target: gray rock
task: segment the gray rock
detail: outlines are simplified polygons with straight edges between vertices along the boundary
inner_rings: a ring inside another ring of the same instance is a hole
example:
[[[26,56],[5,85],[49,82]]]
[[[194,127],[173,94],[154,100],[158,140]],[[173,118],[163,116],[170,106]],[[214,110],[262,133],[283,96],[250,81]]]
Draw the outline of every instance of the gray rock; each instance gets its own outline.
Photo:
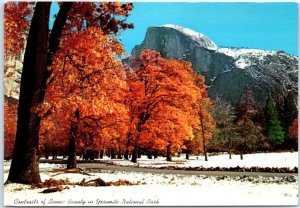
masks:
[[[132,51],[132,56],[136,58],[143,49],[151,49],[159,52],[165,57],[190,61],[194,69],[205,76],[206,84],[208,88],[209,95],[213,98],[219,97],[231,102],[234,106],[240,102],[247,87],[251,90],[257,105],[263,107],[268,97],[270,95],[283,110],[284,99],[288,97],[291,99],[295,110],[297,109],[298,81],[298,58],[285,53],[281,51],[270,51],[255,49],[233,48],[224,48],[218,47],[214,42],[204,35],[188,29],[177,26],[169,25],[165,26],[148,28],[145,38],[141,45],[135,46]]]

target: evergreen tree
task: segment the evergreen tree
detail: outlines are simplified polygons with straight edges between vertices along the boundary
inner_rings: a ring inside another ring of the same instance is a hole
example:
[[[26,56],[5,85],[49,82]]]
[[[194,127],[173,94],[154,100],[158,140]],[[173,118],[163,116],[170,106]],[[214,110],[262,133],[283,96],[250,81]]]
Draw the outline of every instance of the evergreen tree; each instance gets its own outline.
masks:
[[[265,138],[263,134],[259,125],[255,123],[249,118],[245,118],[237,121],[237,129],[238,135],[236,141],[236,148],[240,153],[241,159],[243,159],[243,155],[246,151],[249,152],[256,152],[257,148],[261,148],[260,147],[261,144],[265,143]]]
[[[266,121],[266,126],[267,134],[273,145],[279,145],[283,143],[284,141],[284,133],[283,129],[279,120],[279,117],[275,107],[274,102],[270,99],[268,99],[266,105],[265,109]]]

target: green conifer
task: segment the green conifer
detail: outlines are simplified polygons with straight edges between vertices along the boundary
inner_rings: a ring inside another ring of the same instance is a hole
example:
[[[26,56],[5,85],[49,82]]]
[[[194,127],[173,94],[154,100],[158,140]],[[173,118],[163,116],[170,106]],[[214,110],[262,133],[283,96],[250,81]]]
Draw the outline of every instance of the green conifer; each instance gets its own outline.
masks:
[[[284,132],[280,122],[278,114],[273,101],[270,99],[268,99],[265,109],[266,117],[266,127],[268,136],[273,145],[279,145],[283,143],[284,141]]]

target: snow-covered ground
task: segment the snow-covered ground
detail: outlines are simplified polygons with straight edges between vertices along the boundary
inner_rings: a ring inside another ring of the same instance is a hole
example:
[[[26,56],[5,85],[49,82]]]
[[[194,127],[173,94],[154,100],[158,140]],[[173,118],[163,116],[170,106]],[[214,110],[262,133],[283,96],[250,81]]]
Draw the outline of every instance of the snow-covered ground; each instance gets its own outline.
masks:
[[[186,160],[184,154],[181,155],[181,157],[173,157],[173,162],[167,162],[165,157],[159,157],[156,159],[151,160],[147,159],[147,156],[143,156],[139,159],[137,164],[132,163],[126,160],[111,160],[108,158],[104,158],[103,160],[111,163],[120,165],[129,166],[150,167],[156,168],[169,166],[182,167],[202,167],[206,168],[215,167],[256,167],[276,167],[281,168],[285,167],[290,168],[298,167],[298,152],[284,152],[280,153],[268,153],[246,154],[243,156],[244,160],[241,160],[239,155],[232,155],[232,159],[229,159],[228,154],[223,154],[211,156],[208,157],[208,161],[205,161],[203,156],[191,156],[189,160]]]
[[[93,179],[100,178],[107,182],[122,179],[141,184],[139,185],[125,186],[88,187],[76,186],[69,186],[69,188],[61,192],[49,193],[48,194],[40,193],[43,189],[30,189],[30,185],[10,184],[4,186],[4,205],[9,206],[75,206],[139,206],[160,205],[178,206],[191,205],[198,206],[213,205],[217,206],[226,205],[297,205],[298,201],[298,177],[294,176],[292,182],[288,182],[279,177],[265,178],[261,177],[255,178],[244,178],[243,176],[229,177],[212,177],[197,175],[164,174],[133,172],[106,171],[102,170],[88,172],[88,175],[77,173],[65,173],[61,171],[51,172],[52,168],[65,168],[65,165],[47,164],[40,164],[41,177],[43,181],[50,178],[59,179],[68,179],[73,182],[81,182],[84,178],[88,181]],[[264,168],[270,164],[270,167],[288,167],[299,166],[295,162],[297,159],[297,153],[272,153],[266,154],[245,155],[243,164],[247,166],[255,166],[261,164]],[[242,166],[238,156],[234,156],[232,161],[236,161],[236,163],[229,164],[226,159],[226,155],[221,155],[208,158],[211,167],[222,164],[226,167],[238,165]],[[6,180],[10,163],[5,161],[4,166],[4,180]],[[202,157],[197,160],[194,157],[189,164],[192,165],[201,164]],[[146,158],[139,161],[140,164],[150,165],[150,163]],[[160,159],[152,160],[152,164],[162,162],[165,166],[167,163]],[[181,162],[184,159],[174,157],[174,161]],[[221,160],[225,160],[217,163],[217,159]],[[268,159],[275,159],[278,161],[272,161]],[[177,165],[188,165],[183,163]]]

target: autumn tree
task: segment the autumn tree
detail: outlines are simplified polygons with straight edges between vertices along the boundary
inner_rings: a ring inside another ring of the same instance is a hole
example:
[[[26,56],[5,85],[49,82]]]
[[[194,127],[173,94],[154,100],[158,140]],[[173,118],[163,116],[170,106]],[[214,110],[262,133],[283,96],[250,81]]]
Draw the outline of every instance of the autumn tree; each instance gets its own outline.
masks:
[[[255,151],[259,142],[265,139],[264,135],[262,133],[262,127],[257,123],[253,123],[253,119],[255,116],[259,111],[258,106],[255,106],[255,104],[253,96],[251,89],[247,87],[244,94],[241,98],[241,101],[237,107],[237,119],[236,123],[237,127],[237,132],[238,132],[236,144],[237,149],[240,153],[241,160],[242,158],[243,160],[243,155],[246,150],[248,150]]]
[[[212,112],[213,106],[212,102],[208,96],[205,86],[202,79],[199,83],[198,85],[202,88],[202,93],[199,97],[198,99],[197,108],[199,120],[199,125],[195,127],[193,131],[194,133],[194,137],[189,139],[185,142],[186,152],[186,159],[189,159],[189,153],[203,153],[205,157],[205,161],[208,161],[207,152],[207,146],[210,141],[212,138],[215,127],[215,122],[212,116]]]
[[[39,151],[41,156],[44,155],[47,160],[51,154],[52,155],[54,160],[58,154],[57,151],[59,149],[65,150],[62,155],[66,155],[66,152],[68,144],[69,135],[70,117],[68,109],[69,106],[64,105],[66,106],[61,106],[58,110],[57,108],[47,115],[43,115],[42,118],[41,126],[39,134],[40,140],[40,147]]]
[[[40,118],[34,109],[42,103],[45,96],[48,78],[51,76],[52,72],[47,70],[47,66],[52,66],[52,57],[59,47],[63,31],[70,31],[63,34],[65,35],[74,31],[74,27],[79,25],[70,19],[76,19],[76,14],[70,15],[69,13],[72,7],[78,3],[66,2],[60,3],[60,8],[54,22],[50,35],[49,34],[49,17],[51,2],[38,2],[35,6],[28,36],[26,40],[26,48],[24,57],[24,61],[21,79],[20,97],[19,102],[17,132],[13,158],[8,178],[8,181],[23,183],[36,183],[40,182],[39,170],[37,160],[39,140]],[[112,3],[107,2],[101,3],[97,3],[87,2],[86,4],[96,5],[93,8],[91,5],[89,12],[83,9],[78,11],[88,15],[95,20],[93,25],[101,25],[113,33],[117,33],[120,29],[124,29],[128,28],[124,22],[129,13],[133,9],[132,4]],[[81,25],[88,27],[86,19],[82,19]],[[118,18],[119,13],[125,19]],[[71,23],[71,27],[67,28]],[[116,11],[111,13],[111,10]],[[100,18],[101,16],[106,18]]]
[[[298,145],[298,117],[296,117],[293,121],[291,127],[289,129],[289,134],[291,138],[295,140]]]
[[[11,159],[13,154],[13,149],[15,140],[16,132],[17,114],[17,110],[18,102],[16,99],[8,97],[5,96],[4,103],[4,158],[7,159]]]
[[[124,138],[127,131],[127,124],[128,112],[125,103],[125,99],[127,88],[125,78],[125,74],[120,61],[115,57],[120,57],[124,52],[123,48],[114,38],[110,38],[103,33],[101,29],[93,27],[87,29],[70,35],[67,39],[63,41],[58,51],[53,56],[53,63],[51,67],[52,75],[49,79],[48,87],[45,100],[40,110],[41,114],[45,115],[49,112],[56,113],[59,109],[63,108],[68,115],[65,117],[61,114],[56,114],[56,116],[67,120],[69,132],[69,153],[68,168],[76,168],[76,159],[77,143],[82,150],[104,148],[104,142],[111,144],[111,140]],[[45,118],[46,126],[49,120]]]
[[[4,23],[5,27],[4,34],[5,38],[4,45],[4,58],[5,62],[4,66],[5,88],[8,87],[6,93],[12,91],[17,92],[16,88],[10,88],[14,85],[19,81],[19,71],[16,72],[17,69],[22,60],[22,53],[24,49],[25,42],[27,37],[30,24],[30,20],[32,13],[32,3],[26,2],[7,2],[4,6],[5,11],[4,16]],[[12,158],[13,152],[14,143],[16,135],[17,115],[18,101],[13,98],[5,96],[4,111],[4,142],[5,148],[4,150],[5,158]]]
[[[4,6],[5,13],[4,14],[4,23],[5,27],[4,34],[5,38],[4,45],[5,54],[4,52],[5,60],[6,60],[5,64],[8,64],[8,57],[14,55],[20,55],[24,48],[30,24],[30,19],[32,15],[33,7],[33,3],[27,2],[7,2]]]
[[[208,96],[206,92],[202,97],[202,98],[199,102],[198,110],[199,122],[200,120],[199,126],[195,130],[196,137],[200,139],[202,144],[201,146],[205,157],[205,161],[208,161],[207,150],[207,145],[212,138],[213,133],[215,126],[215,122],[211,114],[212,108],[212,103]]]
[[[131,128],[130,137],[133,148],[132,157],[132,162],[137,162],[137,151],[140,146],[146,148],[150,151],[166,149],[167,160],[172,161],[171,157],[172,153],[181,149],[183,145],[183,141],[193,136],[193,127],[197,126],[199,121],[196,107],[198,97],[201,93],[202,88],[196,85],[197,75],[193,70],[190,63],[182,61],[173,60],[162,58],[158,52],[146,50],[141,52],[137,60],[136,66],[131,69],[127,70],[129,92],[128,101],[130,104]]]
[[[34,14],[32,19],[25,52],[24,59],[21,81],[20,96],[19,100],[17,129],[16,138],[13,157],[8,178],[8,181],[20,183],[37,183],[41,181],[40,178],[38,164],[38,136],[40,119],[37,114],[30,110],[43,100],[41,90],[43,75],[46,70],[47,65],[46,63],[47,59],[48,27],[50,8],[51,3],[45,2],[43,3],[37,3]]]
[[[214,106],[212,111],[212,115],[216,122],[216,128],[214,132],[212,141],[210,144],[210,149],[215,149],[213,150],[221,151],[225,150],[227,151],[229,155],[229,159],[232,159],[232,152],[234,151],[237,133],[236,130],[235,119],[236,121],[236,114],[231,105],[222,101],[218,99],[214,102]]]

